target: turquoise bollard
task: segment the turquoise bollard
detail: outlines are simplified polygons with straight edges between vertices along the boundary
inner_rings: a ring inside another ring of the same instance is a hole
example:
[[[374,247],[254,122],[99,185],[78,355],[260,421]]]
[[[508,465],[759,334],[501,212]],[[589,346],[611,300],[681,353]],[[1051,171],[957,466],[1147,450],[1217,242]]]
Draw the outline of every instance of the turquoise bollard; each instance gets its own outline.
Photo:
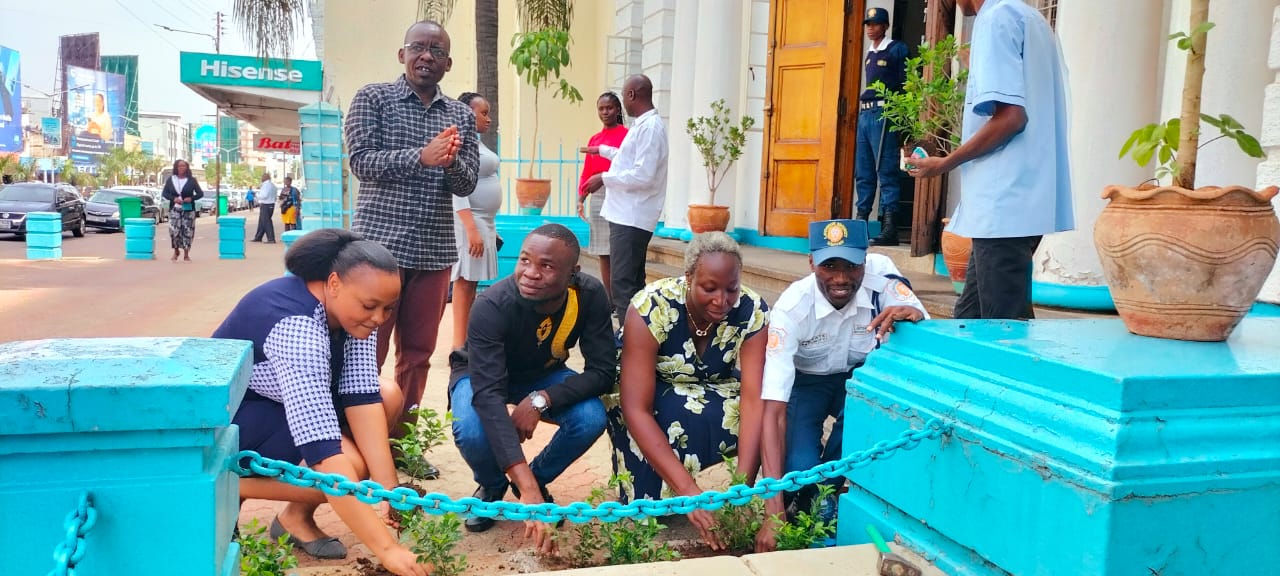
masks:
[[[496,233],[503,239],[503,246],[498,252],[498,274],[496,279],[478,282],[478,289],[481,291],[501,279],[514,273],[515,266],[524,239],[527,234],[543,224],[552,223],[562,224],[571,230],[584,247],[589,243],[589,227],[583,220],[575,216],[541,216],[498,214],[495,219]]]
[[[285,247],[286,254],[294,242],[299,238],[306,234],[307,230],[291,230],[282,233],[281,240]],[[291,275],[291,273],[286,270],[284,275]]]
[[[126,218],[123,223],[123,231],[125,239],[125,260],[150,260],[155,259],[155,243],[154,239],[156,233],[154,220],[149,218]]]
[[[63,226],[61,213],[53,212],[32,212],[27,214],[26,225],[26,258],[32,260],[43,259],[62,259],[62,248]]]
[[[246,219],[242,216],[220,216],[218,220],[219,254],[219,259],[245,259],[245,249]]]
[[[70,339],[0,343],[0,540],[6,543],[3,574],[46,575],[54,566],[53,551],[65,536],[63,522],[83,491],[91,494],[98,521],[85,538],[86,552],[74,572],[79,576],[167,576],[175,574],[198,576],[229,576],[238,573],[238,545],[230,541],[238,513],[238,479],[227,467],[238,450],[238,429],[230,422],[245,392],[252,369],[252,344],[241,341],[183,338],[132,338],[124,339]]]
[[[1226,343],[1187,342],[1132,336],[1118,319],[1015,321],[949,320],[897,325],[892,339],[872,354],[848,383],[842,449],[859,450],[909,424],[936,417],[953,424],[951,437],[852,472],[850,490],[840,498],[838,544],[866,543],[864,528],[870,522],[928,558],[947,574],[1084,574],[1106,576],[1145,574],[1261,574],[1280,563],[1280,379],[1280,318],[1246,317]]]

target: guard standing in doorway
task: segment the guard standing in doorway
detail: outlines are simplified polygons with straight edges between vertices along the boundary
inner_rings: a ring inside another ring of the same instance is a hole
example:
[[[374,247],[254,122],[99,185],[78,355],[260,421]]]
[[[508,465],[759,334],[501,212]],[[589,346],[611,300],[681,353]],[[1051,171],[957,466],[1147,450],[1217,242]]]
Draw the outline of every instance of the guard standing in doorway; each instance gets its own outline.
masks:
[[[899,167],[899,138],[882,116],[884,102],[870,86],[879,81],[891,92],[901,92],[905,79],[905,68],[908,50],[905,44],[887,37],[890,21],[887,9],[874,7],[867,10],[864,27],[870,45],[865,61],[865,83],[867,87],[860,95],[855,166],[855,185],[857,196],[857,220],[868,220],[874,203],[878,182],[880,193],[880,208],[881,234],[870,241],[873,246],[895,246],[899,244],[896,215],[901,175]]]

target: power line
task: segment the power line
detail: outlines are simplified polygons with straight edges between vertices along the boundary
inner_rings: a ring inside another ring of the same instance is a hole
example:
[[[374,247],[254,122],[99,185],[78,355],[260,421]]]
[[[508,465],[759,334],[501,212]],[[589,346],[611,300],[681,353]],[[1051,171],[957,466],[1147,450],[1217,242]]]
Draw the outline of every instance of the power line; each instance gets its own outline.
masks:
[[[158,33],[153,27],[140,17],[132,10],[125,5],[121,0],[115,0],[116,3],[127,12],[136,20],[140,23],[144,25],[145,28],[150,31],[167,44],[180,52],[183,50],[170,41],[165,36]]]
[[[176,14],[161,3],[156,0],[151,0],[152,3],[168,14],[172,17],[177,21],[181,21],[185,25],[191,26],[191,22],[187,20],[183,17]]]

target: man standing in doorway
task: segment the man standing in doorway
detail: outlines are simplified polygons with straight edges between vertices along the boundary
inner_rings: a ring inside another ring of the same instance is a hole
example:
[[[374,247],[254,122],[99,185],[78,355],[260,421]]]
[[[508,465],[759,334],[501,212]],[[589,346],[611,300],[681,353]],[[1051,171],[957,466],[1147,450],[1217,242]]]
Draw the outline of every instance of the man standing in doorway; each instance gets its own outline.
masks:
[[[860,96],[856,141],[855,182],[857,197],[857,220],[869,220],[879,186],[881,234],[870,242],[878,246],[895,246],[899,243],[897,225],[897,208],[902,176],[899,166],[899,139],[883,117],[884,102],[872,86],[878,82],[889,92],[901,92],[905,79],[905,69],[908,50],[905,44],[891,39],[887,35],[890,23],[888,11],[883,8],[869,8],[864,19],[864,29],[869,42],[869,49],[865,61],[865,81],[867,87]]]
[[[646,75],[633,75],[625,81],[623,95],[623,106],[627,114],[636,120],[618,149],[610,146],[587,147],[587,154],[599,154],[612,162],[607,172],[591,176],[586,183],[587,193],[594,193],[604,186],[609,191],[600,213],[609,222],[610,238],[611,299],[619,323],[624,318],[631,299],[645,284],[645,264],[648,246],[661,214],[666,195],[668,146],[665,126],[652,101],[653,85]]]
[[[1074,228],[1067,142],[1068,133],[1064,67],[1055,35],[1042,15],[1021,0],[957,0],[966,16],[975,16],[962,134],[963,144],[948,157],[911,159],[910,173],[917,178],[934,176],[961,167],[962,198],[950,223],[951,232],[974,239],[964,290],[954,309],[954,318],[1025,319],[1034,317],[1031,304],[1032,259],[1043,235]]]
[[[263,172],[261,184],[255,199],[259,202],[259,219],[257,229],[252,242],[262,242],[265,234],[267,244],[275,244],[275,233],[273,219],[274,210],[277,197],[277,188],[271,180],[270,172]]]
[[[397,56],[405,71],[397,81],[366,85],[353,96],[345,126],[351,169],[360,182],[352,229],[356,232],[387,247],[397,259],[401,269],[402,289],[398,308],[378,330],[377,365],[384,364],[393,334],[396,340],[395,380],[404,394],[406,411],[401,422],[413,421],[407,413],[421,401],[446,302],[451,268],[458,258],[453,226],[452,197],[472,195],[478,179],[479,156],[474,114],[468,106],[446,96],[438,85],[452,65],[449,34],[436,22],[417,22],[408,29]],[[428,478],[439,474],[427,463]]]

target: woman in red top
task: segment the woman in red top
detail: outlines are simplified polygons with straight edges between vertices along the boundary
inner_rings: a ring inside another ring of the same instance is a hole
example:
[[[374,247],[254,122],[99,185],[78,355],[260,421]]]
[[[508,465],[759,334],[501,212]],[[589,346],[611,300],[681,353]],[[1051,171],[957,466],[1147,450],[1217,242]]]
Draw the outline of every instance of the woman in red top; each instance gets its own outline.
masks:
[[[612,92],[606,92],[597,99],[598,115],[604,126],[603,130],[591,137],[587,147],[580,148],[580,152],[586,154],[584,166],[580,179],[577,209],[578,215],[589,223],[589,243],[585,248],[586,253],[597,256],[600,262],[601,278],[607,290],[610,286],[609,253],[609,230],[607,221],[600,215],[606,191],[603,187],[593,194],[587,191],[586,183],[591,176],[608,171],[612,163],[602,156],[588,152],[602,145],[620,147],[628,129],[623,124],[623,114],[620,99]]]

